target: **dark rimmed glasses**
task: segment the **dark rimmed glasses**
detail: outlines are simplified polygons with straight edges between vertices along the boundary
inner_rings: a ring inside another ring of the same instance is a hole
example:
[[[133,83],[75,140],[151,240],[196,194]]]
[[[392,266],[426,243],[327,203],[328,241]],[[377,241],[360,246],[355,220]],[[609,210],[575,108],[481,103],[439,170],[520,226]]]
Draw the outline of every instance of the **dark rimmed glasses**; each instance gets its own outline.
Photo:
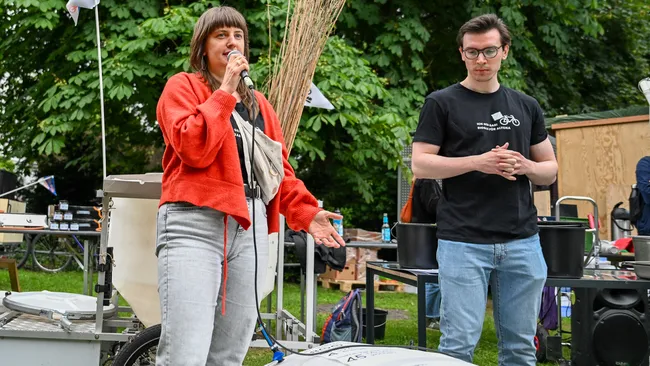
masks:
[[[480,54],[483,54],[486,59],[491,59],[497,56],[500,48],[504,46],[492,46],[482,49],[478,50],[480,49],[468,48],[462,50],[466,58],[472,60],[478,58]]]

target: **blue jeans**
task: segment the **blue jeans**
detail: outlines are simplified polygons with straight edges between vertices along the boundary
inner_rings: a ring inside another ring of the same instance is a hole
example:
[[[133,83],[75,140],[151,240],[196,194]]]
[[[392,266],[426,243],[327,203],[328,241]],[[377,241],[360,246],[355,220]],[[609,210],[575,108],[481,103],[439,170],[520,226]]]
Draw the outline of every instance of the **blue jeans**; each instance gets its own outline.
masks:
[[[222,300],[224,245],[224,213],[205,207],[198,207],[185,203],[167,203],[159,208],[157,226],[158,288],[160,296],[162,332],[157,351],[156,366],[228,366],[241,365],[246,354],[252,337],[257,316],[255,296],[255,252],[253,244],[253,229],[255,229],[258,261],[258,300],[261,300],[262,282],[265,277],[268,258],[268,234],[265,204],[260,200],[247,199],[250,214],[255,203],[256,225],[244,231],[232,217],[228,220],[226,248],[228,271],[226,301],[226,314],[222,315]]]
[[[524,365],[535,366],[536,362],[534,340],[543,287],[546,281],[547,267],[542,253],[538,234],[529,238],[517,240],[502,244],[474,244],[439,240],[437,255],[439,266],[439,279],[442,299],[440,328],[442,335],[438,351],[472,363],[475,348],[480,338],[486,309],[488,284],[490,282],[493,302],[493,313],[498,341],[498,365]]]
[[[426,295],[426,317],[431,318],[440,319],[440,305],[441,301],[439,284],[435,283],[425,283]]]

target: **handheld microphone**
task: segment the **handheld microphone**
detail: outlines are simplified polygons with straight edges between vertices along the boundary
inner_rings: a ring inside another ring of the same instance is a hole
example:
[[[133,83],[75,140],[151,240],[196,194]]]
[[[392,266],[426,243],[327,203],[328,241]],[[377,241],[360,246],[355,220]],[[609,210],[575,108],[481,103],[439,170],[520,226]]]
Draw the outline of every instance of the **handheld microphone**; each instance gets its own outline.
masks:
[[[247,70],[242,70],[240,75],[244,82],[247,87],[254,90],[254,86],[252,81],[248,74]],[[228,62],[231,56],[231,55],[235,55],[239,54],[239,55],[243,54],[238,50],[234,50],[229,52],[227,56],[227,58]]]

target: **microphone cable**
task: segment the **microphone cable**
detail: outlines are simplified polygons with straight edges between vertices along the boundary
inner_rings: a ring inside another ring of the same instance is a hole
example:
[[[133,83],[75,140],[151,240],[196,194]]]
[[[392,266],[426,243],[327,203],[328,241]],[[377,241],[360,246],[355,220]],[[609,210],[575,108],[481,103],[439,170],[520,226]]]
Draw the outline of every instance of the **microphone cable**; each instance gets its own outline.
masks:
[[[442,353],[425,347],[413,346],[383,345],[358,344],[341,346],[313,353],[306,354],[294,351],[282,344],[269,334],[262,319],[259,305],[258,284],[258,255],[256,237],[256,227],[255,200],[253,197],[252,202],[252,218],[251,222],[252,226],[254,254],[255,259],[254,268],[254,281],[255,303],[258,324],[262,334],[274,354],[273,361],[280,363],[284,361],[284,354],[281,349],[283,349],[292,354],[309,357],[326,354],[334,351],[351,348],[383,347],[390,348],[399,348],[425,351],[435,353]],[[249,184],[254,192],[257,184],[255,178],[254,166],[255,140],[256,120],[260,112],[253,85],[247,85],[250,91],[252,98],[251,118],[252,130],[252,142],[250,162],[251,168]],[[306,333],[311,332],[310,328],[305,330]],[[257,115],[254,114],[257,108]],[[278,232],[278,241],[280,236]],[[281,320],[276,319],[276,322]]]

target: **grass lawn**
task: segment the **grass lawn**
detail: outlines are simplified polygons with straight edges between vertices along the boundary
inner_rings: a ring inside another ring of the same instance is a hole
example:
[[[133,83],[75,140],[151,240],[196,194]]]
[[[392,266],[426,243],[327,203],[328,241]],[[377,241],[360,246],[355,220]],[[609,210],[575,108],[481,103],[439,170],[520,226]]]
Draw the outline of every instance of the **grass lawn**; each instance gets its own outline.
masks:
[[[376,307],[389,311],[389,318],[387,322],[385,339],[376,342],[377,344],[408,345],[411,341],[417,345],[417,298],[416,294],[400,293],[377,293],[375,297]],[[43,290],[76,293],[82,293],[83,287],[83,274],[79,271],[71,271],[54,274],[24,270],[19,270],[20,285],[23,291],[39,291]],[[475,353],[474,363],[478,365],[497,365],[497,343],[491,309],[487,309],[482,336]],[[344,294],[337,290],[328,290],[318,288],[318,303],[321,310],[317,315],[319,330],[332,307]],[[284,294],[284,307],[297,318],[300,314],[300,293],[299,286],[295,284],[286,284]],[[252,348],[248,353],[243,365],[258,366],[272,362],[272,353],[268,349]],[[441,332],[433,330],[427,330],[427,348],[437,349]],[[7,270],[0,270],[0,290],[10,290],[10,285]],[[571,324],[564,320],[563,329],[569,330]],[[266,300],[261,308],[266,310]],[[270,333],[275,334],[274,328]]]

